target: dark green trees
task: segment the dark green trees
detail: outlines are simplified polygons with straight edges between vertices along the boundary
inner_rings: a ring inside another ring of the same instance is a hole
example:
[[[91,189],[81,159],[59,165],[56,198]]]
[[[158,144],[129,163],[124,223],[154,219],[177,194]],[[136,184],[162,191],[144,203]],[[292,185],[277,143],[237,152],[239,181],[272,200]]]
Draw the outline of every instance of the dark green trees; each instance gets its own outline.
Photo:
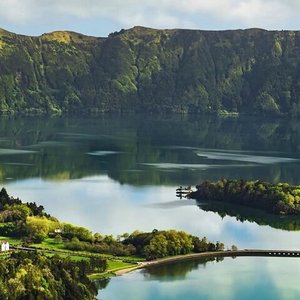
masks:
[[[222,179],[222,180],[215,182],[206,181],[196,186],[197,191],[190,194],[190,198],[204,200],[220,201],[233,203],[247,206],[255,208],[259,208],[271,213],[280,214],[300,214],[300,186],[296,186],[285,183],[274,184],[258,180],[254,181],[247,180],[232,180]]]
[[[68,300],[80,300],[84,299],[89,300],[95,299],[95,295],[97,295],[97,290],[93,282],[90,281],[82,270],[80,263],[73,262],[68,259],[56,256],[49,258],[34,252],[28,253],[24,252],[20,253],[11,253],[10,258],[1,259],[0,264],[0,298],[4,300],[27,299]]]
[[[170,230],[164,230],[162,231],[154,230],[151,232],[133,232],[129,237],[124,240],[123,244],[130,244],[134,246],[138,255],[144,256],[147,260],[151,260],[168,256],[182,255],[194,252],[203,252],[220,250],[224,250],[224,244],[217,242],[217,244],[209,242],[206,238],[200,239],[197,237],[186,233],[182,231]]]

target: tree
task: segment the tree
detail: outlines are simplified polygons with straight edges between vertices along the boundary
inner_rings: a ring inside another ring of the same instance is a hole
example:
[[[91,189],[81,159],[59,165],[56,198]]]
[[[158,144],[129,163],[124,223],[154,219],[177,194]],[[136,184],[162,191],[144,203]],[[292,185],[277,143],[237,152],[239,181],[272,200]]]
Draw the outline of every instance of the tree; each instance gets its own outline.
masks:
[[[145,246],[144,251],[144,255],[145,255],[147,259],[151,259],[160,258],[168,255],[168,242],[165,236],[161,233],[157,234],[151,239],[151,240],[149,245]]]
[[[103,236],[99,233],[95,233],[94,236],[94,241],[95,243],[99,243],[103,241]]]
[[[218,241],[217,240],[216,247],[216,251],[223,251],[225,248],[224,244]]]
[[[59,222],[50,220],[49,219],[45,217],[29,216],[26,220],[25,227],[27,234],[37,242],[40,242],[47,237],[47,236],[50,231],[54,231],[54,229],[60,227],[60,226]]]
[[[237,251],[238,249],[239,248],[235,245],[232,245],[231,248],[232,251]]]
[[[91,256],[90,262],[91,268],[96,272],[104,272],[107,268],[108,267],[107,260],[102,258],[98,256],[93,256],[92,258]]]
[[[36,252],[27,253],[25,252],[13,252],[10,258],[0,262],[0,297],[4,300],[27,299],[37,299],[54,300],[58,299],[75,300],[93,300],[97,292],[94,283],[90,281],[82,270],[87,270],[81,262],[73,262],[68,259],[57,256],[49,258]]]
[[[10,206],[9,205],[5,205],[5,209],[6,211],[11,213],[11,220],[9,221],[21,221],[25,222],[27,217],[33,214],[32,213],[31,209],[26,205],[24,204],[15,204]]]
[[[63,224],[63,229],[62,236],[66,238],[71,239],[76,236],[79,240],[83,241],[92,242],[94,238],[92,232],[87,229],[83,227],[77,226],[75,226],[71,224],[65,224],[67,223]]]

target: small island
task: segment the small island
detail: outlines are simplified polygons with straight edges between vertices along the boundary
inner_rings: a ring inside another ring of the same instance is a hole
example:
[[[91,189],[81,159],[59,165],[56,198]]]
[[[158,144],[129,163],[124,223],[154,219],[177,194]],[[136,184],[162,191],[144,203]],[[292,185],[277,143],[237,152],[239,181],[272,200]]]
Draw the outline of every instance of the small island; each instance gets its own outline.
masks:
[[[287,183],[281,183],[275,184],[258,180],[245,180],[241,179],[237,180],[223,179],[215,182],[206,181],[196,186],[197,190],[188,194],[188,198],[193,199],[207,201],[216,201],[242,205],[253,208],[261,209],[267,212],[279,215],[300,215],[300,185],[291,185]]]

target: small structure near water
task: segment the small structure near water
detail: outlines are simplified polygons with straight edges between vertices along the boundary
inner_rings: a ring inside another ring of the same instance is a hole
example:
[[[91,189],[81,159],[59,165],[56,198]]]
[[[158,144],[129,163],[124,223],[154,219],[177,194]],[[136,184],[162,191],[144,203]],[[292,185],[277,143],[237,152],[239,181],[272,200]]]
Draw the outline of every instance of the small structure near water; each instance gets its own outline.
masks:
[[[180,186],[180,187],[176,189],[176,196],[180,198],[180,199],[184,198],[188,198],[189,194],[193,192],[192,188],[191,187],[191,186],[184,187]]]

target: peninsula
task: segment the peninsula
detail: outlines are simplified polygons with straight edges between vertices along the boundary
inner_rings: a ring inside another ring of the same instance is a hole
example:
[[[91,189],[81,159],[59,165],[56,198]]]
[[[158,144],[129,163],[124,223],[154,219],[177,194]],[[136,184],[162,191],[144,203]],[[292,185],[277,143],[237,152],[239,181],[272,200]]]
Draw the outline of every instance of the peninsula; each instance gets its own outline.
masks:
[[[225,246],[222,242],[211,243],[205,237],[201,239],[181,231],[171,230],[154,230],[150,232],[144,232],[136,231],[130,234],[126,233],[115,238],[111,235],[102,235],[98,233],[93,233],[86,228],[61,222],[45,212],[43,207],[33,203],[24,203],[18,198],[10,197],[4,188],[0,192],[0,242],[5,241],[5,245],[9,244],[9,248],[1,248],[0,257],[0,298],[5,300],[35,298],[41,299],[92,300],[98,292],[95,284],[92,280],[100,276],[108,276],[150,265],[149,260],[159,264],[161,258],[180,257],[190,254],[212,252],[211,257],[216,252],[223,251]]]

